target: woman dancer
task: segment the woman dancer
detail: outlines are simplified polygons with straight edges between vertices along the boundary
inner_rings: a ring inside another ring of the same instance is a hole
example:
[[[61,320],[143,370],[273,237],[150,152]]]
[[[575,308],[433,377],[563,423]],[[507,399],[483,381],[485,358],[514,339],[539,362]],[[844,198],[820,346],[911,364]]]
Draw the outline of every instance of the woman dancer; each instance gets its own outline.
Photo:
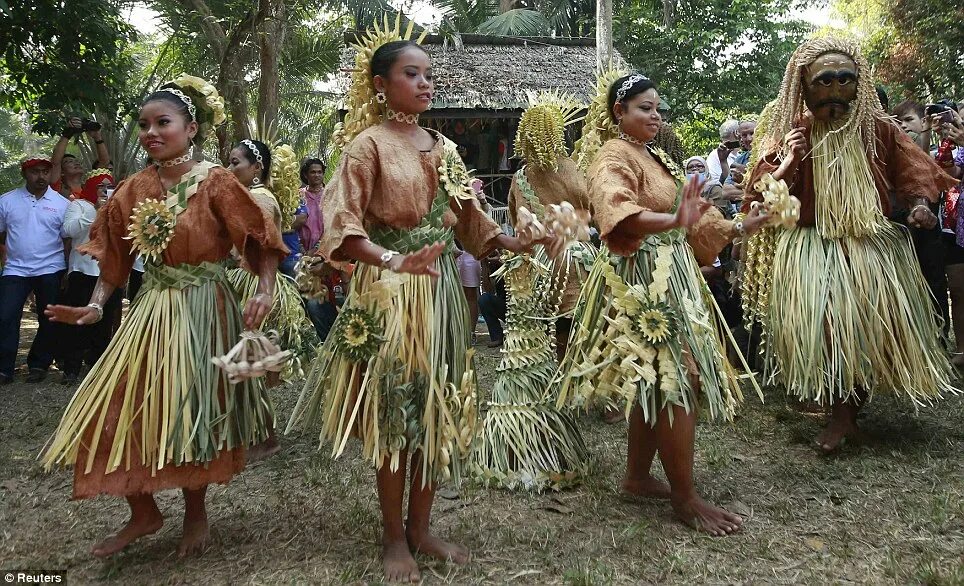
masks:
[[[300,201],[298,169],[295,154],[291,147],[283,144],[272,148],[260,141],[245,139],[230,152],[229,169],[242,184],[248,187],[252,196],[261,207],[266,216],[283,235],[291,230]],[[306,313],[295,281],[279,269],[273,305],[263,327],[278,332],[280,346],[292,352],[293,359],[286,364],[280,378],[286,381],[303,378],[302,364],[317,343],[311,322]],[[240,268],[229,271],[229,278],[238,292],[242,303],[257,293],[258,275]],[[279,381],[269,376],[268,386],[275,386]]]
[[[349,113],[338,140],[347,145],[326,194],[321,251],[332,261],[358,260],[347,301],[319,354],[288,428],[300,421],[321,423],[321,440],[333,442],[336,456],[352,434],[361,438],[363,456],[377,466],[376,479],[383,524],[383,557],[385,578],[390,581],[419,581],[420,573],[412,551],[464,564],[470,557],[465,547],[441,540],[429,532],[430,511],[438,482],[458,477],[476,429],[475,375],[469,348],[468,312],[454,257],[454,237],[478,259],[496,247],[522,252],[525,243],[503,234],[498,226],[482,211],[452,142],[418,125],[419,114],[430,108],[434,87],[430,58],[416,42],[398,40],[379,45],[386,34],[372,34],[370,44],[360,47],[349,98]],[[408,466],[411,470],[407,524],[403,524],[402,506]]]
[[[255,329],[270,311],[278,261],[287,253],[276,227],[266,219],[246,189],[225,169],[193,159],[194,148],[211,128],[224,120],[223,107],[214,87],[199,78],[183,76],[147,97],[139,112],[139,139],[154,164],[123,182],[98,215],[88,244],[80,249],[99,260],[101,273],[88,307],[48,306],[47,313],[54,321],[88,325],[103,318],[103,306],[114,290],[125,282],[138,252],[145,257],[146,277],[129,314],[107,350],[84,379],[66,411],[43,458],[47,469],[57,464],[75,465],[73,496],[79,499],[105,494],[124,497],[132,510],[129,523],[118,533],[94,546],[92,553],[100,558],[114,554],[136,539],[159,530],[164,520],[153,496],[158,491],[179,487],[186,498],[183,534],[178,550],[180,556],[203,550],[210,536],[204,501],[209,483],[226,483],[245,466],[245,447],[265,440],[271,422],[270,409],[251,380],[231,386],[210,359],[229,350],[242,330],[242,314],[223,265],[234,246],[260,276],[259,291],[244,307],[243,325]]]
[[[632,494],[670,498],[675,514],[688,525],[715,535],[724,535],[740,528],[741,518],[700,499],[692,484],[696,409],[708,410],[711,416],[730,419],[741,394],[720,339],[719,321],[713,314],[711,297],[701,276],[700,264],[709,264],[721,249],[735,237],[757,231],[764,217],[754,211],[742,222],[727,221],[699,197],[704,182],[691,179],[679,193],[682,172],[664,152],[646,146],[660,129],[659,98],[654,84],[645,76],[634,74],[618,78],[607,91],[606,109],[618,126],[618,137],[603,144],[588,172],[590,196],[601,237],[608,248],[600,254],[581,293],[568,353],[560,368],[562,375],[561,403],[583,404],[593,396],[625,401],[625,411],[630,421],[627,467],[623,488]],[[650,468],[657,452],[671,486],[652,477]]]

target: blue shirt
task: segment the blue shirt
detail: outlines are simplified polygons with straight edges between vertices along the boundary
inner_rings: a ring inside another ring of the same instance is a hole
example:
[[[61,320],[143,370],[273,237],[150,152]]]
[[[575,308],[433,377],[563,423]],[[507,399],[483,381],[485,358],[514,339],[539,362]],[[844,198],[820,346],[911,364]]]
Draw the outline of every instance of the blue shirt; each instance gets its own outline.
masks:
[[[6,232],[7,261],[3,269],[3,275],[28,277],[45,275],[66,269],[63,226],[65,214],[69,201],[49,187],[42,197],[36,198],[23,186],[0,196],[0,232]]]
[[[282,234],[282,239],[291,252],[285,260],[299,257],[302,250],[299,233],[295,231],[290,231]],[[308,212],[305,200],[303,198],[300,202],[299,207],[294,211],[293,216],[303,215],[307,215]]]

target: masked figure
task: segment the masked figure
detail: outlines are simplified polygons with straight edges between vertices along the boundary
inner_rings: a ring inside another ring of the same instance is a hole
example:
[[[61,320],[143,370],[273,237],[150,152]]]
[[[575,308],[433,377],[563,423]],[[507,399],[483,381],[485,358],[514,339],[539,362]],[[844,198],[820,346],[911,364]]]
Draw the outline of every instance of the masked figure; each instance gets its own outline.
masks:
[[[784,180],[801,203],[800,222],[794,230],[765,230],[749,241],[745,254],[744,307],[748,321],[761,323],[765,339],[764,361],[768,380],[785,385],[796,397],[832,407],[831,421],[816,443],[830,453],[855,431],[858,409],[875,390],[900,393],[920,406],[956,390],[950,384],[951,369],[943,351],[938,324],[906,229],[887,220],[891,191],[911,210],[907,221],[910,226],[929,228],[937,221],[929,206],[954,182],[885,115],[875,91],[871,74],[855,43],[824,37],[803,44],[790,59],[778,98],[764,110],[754,150],[761,158],[752,163],[745,208],[761,197],[756,182],[767,173]]]

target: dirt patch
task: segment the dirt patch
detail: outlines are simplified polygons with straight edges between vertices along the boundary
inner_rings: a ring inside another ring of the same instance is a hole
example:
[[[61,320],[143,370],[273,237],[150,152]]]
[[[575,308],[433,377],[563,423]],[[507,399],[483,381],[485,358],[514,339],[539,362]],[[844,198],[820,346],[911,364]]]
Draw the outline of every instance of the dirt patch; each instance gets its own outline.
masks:
[[[604,425],[596,414],[580,418],[598,471],[588,484],[564,493],[540,495],[507,493],[468,486],[454,499],[437,499],[433,523],[438,531],[466,544],[475,556],[469,566],[457,567],[421,559],[426,584],[531,584],[762,583],[773,584],[882,583],[964,584],[964,401],[958,396],[918,412],[885,396],[871,402],[861,422],[867,438],[833,458],[819,457],[809,445],[823,418],[790,410],[781,392],[768,391],[766,406],[751,396],[734,425],[702,424],[698,432],[696,483],[708,498],[728,505],[748,517],[744,532],[722,539],[696,534],[673,520],[666,502],[626,499],[617,492],[625,457],[625,425]],[[378,544],[380,523],[371,466],[359,460],[356,445],[335,461],[310,432],[282,437],[282,453],[252,466],[228,486],[212,487],[207,498],[215,542],[205,555],[179,562],[175,556],[184,504],[177,492],[162,493],[158,500],[167,522],[163,529],[106,562],[88,554],[92,542],[118,529],[127,519],[127,506],[117,498],[70,502],[71,472],[43,473],[35,461],[73,392],[53,375],[37,386],[18,382],[0,389],[0,569],[66,570],[69,583],[326,584],[378,583],[382,579]],[[491,388],[499,351],[480,346],[478,364],[484,389]],[[289,384],[275,393],[280,419],[288,416],[300,390]]]

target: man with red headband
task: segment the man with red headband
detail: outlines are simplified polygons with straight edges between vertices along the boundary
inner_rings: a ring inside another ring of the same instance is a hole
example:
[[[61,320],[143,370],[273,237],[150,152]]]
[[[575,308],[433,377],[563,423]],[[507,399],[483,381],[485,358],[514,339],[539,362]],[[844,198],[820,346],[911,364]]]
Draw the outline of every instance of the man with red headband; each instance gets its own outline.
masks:
[[[68,200],[49,187],[51,164],[47,159],[33,158],[23,162],[20,169],[26,185],[0,196],[0,237],[6,244],[7,256],[0,281],[0,385],[12,382],[19,342],[19,332],[24,303],[31,292],[34,293],[39,327],[27,358],[28,382],[41,382],[53,360],[50,348],[50,325],[44,313],[46,306],[57,301],[61,278],[66,267],[62,228]]]
[[[113,177],[107,169],[96,169],[87,174],[78,197],[68,204],[65,215],[63,234],[71,240],[66,287],[60,300],[60,304],[78,307],[86,306],[91,298],[100,274],[99,262],[91,256],[82,253],[77,249],[89,241],[91,226],[96,218],[98,209],[107,202],[107,190],[113,188]],[[77,381],[83,362],[92,367],[106,349],[120,321],[122,289],[117,289],[103,306],[103,318],[96,323],[88,325],[58,324],[58,346],[57,362],[64,375],[63,384],[72,384]]]

